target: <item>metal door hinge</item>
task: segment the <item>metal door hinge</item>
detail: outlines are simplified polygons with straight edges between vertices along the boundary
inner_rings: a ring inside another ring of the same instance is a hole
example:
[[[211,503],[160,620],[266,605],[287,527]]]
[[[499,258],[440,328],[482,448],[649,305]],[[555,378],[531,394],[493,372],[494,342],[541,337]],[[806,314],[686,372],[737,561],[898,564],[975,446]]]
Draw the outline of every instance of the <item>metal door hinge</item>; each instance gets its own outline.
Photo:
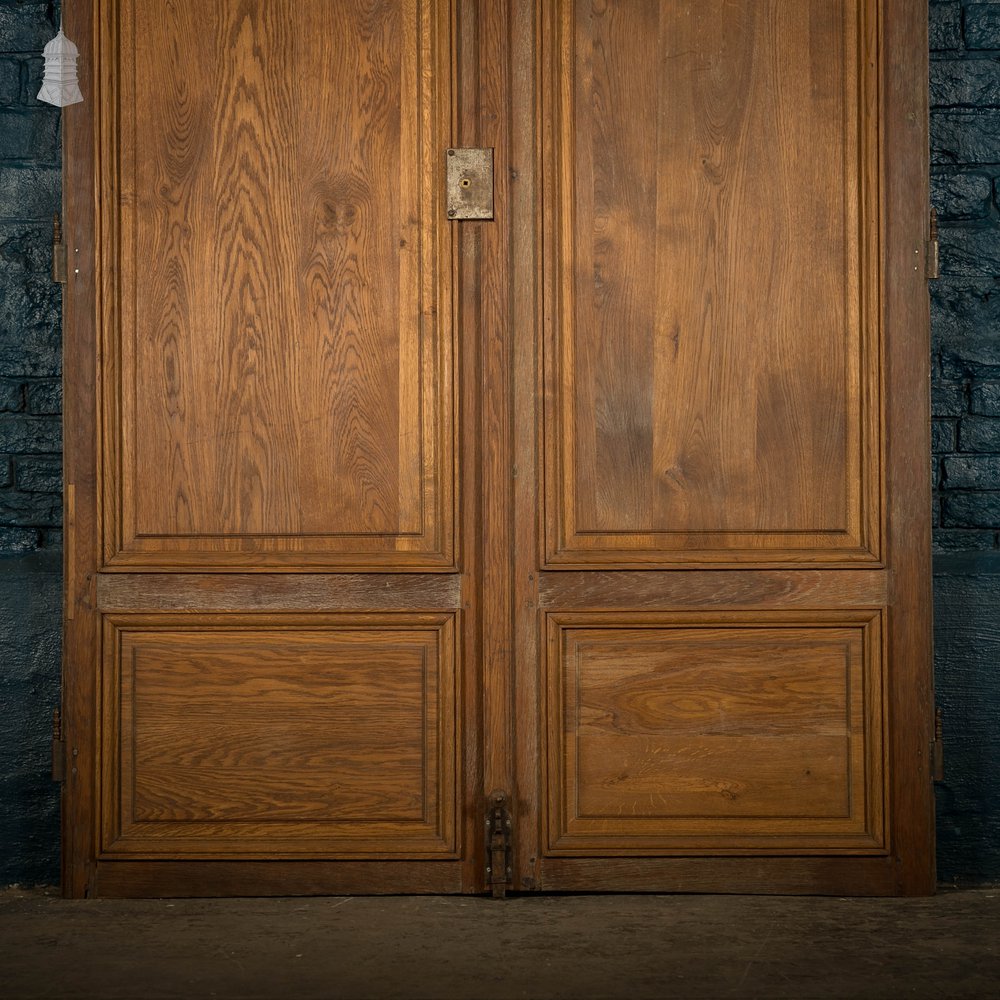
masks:
[[[446,155],[447,167],[446,175],[447,185],[447,215],[450,220],[493,220],[494,214],[493,148],[449,148]]]
[[[67,280],[67,263],[66,250],[63,240],[62,223],[59,213],[54,213],[53,218],[52,269],[52,280],[57,283],[65,284]]]
[[[52,725],[51,756],[52,780],[58,782],[65,782],[66,772],[66,747],[63,739],[61,711],[57,708],[53,710]]]
[[[939,242],[937,212],[933,207],[930,212],[929,229],[929,234],[925,257],[926,263],[926,276],[928,280],[936,280],[940,278],[940,246]]]
[[[495,898],[504,898],[507,890],[513,883],[512,839],[513,833],[512,816],[509,807],[509,798],[506,792],[497,790],[490,794],[487,806],[486,825],[486,883]]]
[[[931,745],[931,761],[932,777],[935,782],[944,782],[943,729],[943,723],[941,709],[936,707],[934,723],[934,738]]]

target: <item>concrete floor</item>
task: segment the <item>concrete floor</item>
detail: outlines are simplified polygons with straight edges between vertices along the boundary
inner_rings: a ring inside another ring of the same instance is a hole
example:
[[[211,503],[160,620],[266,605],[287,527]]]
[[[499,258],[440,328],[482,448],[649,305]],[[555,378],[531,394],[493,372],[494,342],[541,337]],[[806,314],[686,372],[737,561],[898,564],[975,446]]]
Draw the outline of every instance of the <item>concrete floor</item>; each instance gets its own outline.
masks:
[[[1000,888],[943,892],[934,898],[893,900],[702,896],[574,896],[507,899],[412,897],[70,902],[47,892],[0,891],[0,996],[14,998],[213,998],[409,998],[497,1000],[501,998],[777,998],[990,998],[1000,995]]]

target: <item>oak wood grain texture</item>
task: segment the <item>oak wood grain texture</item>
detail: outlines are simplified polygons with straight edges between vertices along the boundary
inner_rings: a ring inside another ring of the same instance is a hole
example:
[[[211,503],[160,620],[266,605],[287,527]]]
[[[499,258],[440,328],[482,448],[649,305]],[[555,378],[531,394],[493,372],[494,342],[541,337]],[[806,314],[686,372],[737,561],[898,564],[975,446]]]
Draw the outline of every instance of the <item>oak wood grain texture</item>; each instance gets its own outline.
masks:
[[[227,616],[114,615],[106,617],[103,689],[103,856],[218,856],[456,856],[457,707],[454,615],[395,615]]]
[[[456,229],[453,291],[457,299],[458,337],[458,384],[460,391],[460,503],[458,507],[463,541],[461,553],[463,616],[465,623],[462,654],[461,709],[464,728],[462,797],[460,807],[463,841],[462,884],[467,892],[481,889],[486,864],[482,798],[484,759],[491,743],[484,735],[484,705],[489,678],[488,630],[483,627],[485,558],[481,511],[484,491],[482,487],[483,445],[480,427],[480,407],[485,405],[480,357],[480,269],[483,226],[451,223]],[[453,6],[455,100],[452,120],[454,145],[475,146],[479,144],[480,103],[479,99],[481,16],[476,3],[461,2]]]
[[[924,257],[929,213],[927,20],[921,6],[902,0],[883,0],[880,48],[884,77],[881,98],[884,223],[883,261],[886,344],[887,446],[887,489],[890,496],[888,542],[890,564],[888,649],[891,657],[890,681],[892,801],[895,892],[902,894],[930,894],[935,888],[934,800],[928,749],[933,736],[933,700],[930,479],[926,459],[930,449],[929,361],[930,354],[929,313]]]
[[[102,861],[95,864],[94,892],[101,897],[122,898],[273,896],[303,895],[454,894],[465,891],[461,863],[454,861],[415,862],[397,861],[231,861]]]
[[[434,574],[286,574],[222,575],[173,573],[169,574],[99,574],[97,581],[97,602],[101,611],[251,611],[269,612],[298,611],[455,610],[463,605],[462,576]]]
[[[539,162],[550,141],[551,123],[540,116],[537,80],[541,47],[539,26],[545,7],[530,0],[514,0],[510,5],[510,179],[508,209],[511,231],[509,272],[511,291],[513,391],[512,411],[514,467],[511,471],[513,510],[512,556],[514,592],[512,662],[515,792],[514,826],[516,843],[513,859],[515,889],[537,890],[541,842],[540,803],[542,761],[538,706],[541,642],[534,610],[538,601],[538,463],[541,445],[537,415],[541,397],[541,298],[540,291]]]
[[[64,235],[73,261],[63,293],[63,472],[68,506],[72,494],[73,512],[67,509],[64,563],[66,598],[63,629],[62,708],[64,736],[71,760],[61,794],[61,882],[64,895],[81,898],[90,889],[91,863],[96,850],[96,675],[93,651],[99,647],[99,622],[93,594],[93,570],[99,561],[96,390],[97,288],[93,236],[96,224],[94,190],[96,136],[103,127],[100,103],[91,99],[63,111]],[[98,17],[93,0],[68,0],[62,7],[63,25],[80,49],[78,67],[81,89],[90,99],[101,85],[97,73],[107,69],[97,58]]]
[[[515,373],[511,273],[512,236],[510,207],[511,191],[511,117],[513,109],[510,81],[510,5],[487,2],[479,5],[480,31],[478,98],[479,110],[478,144],[494,149],[494,222],[477,226],[481,240],[481,261],[476,312],[481,362],[481,461],[482,486],[480,514],[483,553],[482,576],[484,767],[481,810],[485,810],[486,797],[497,788],[506,791],[514,804],[515,714],[512,672],[512,641],[514,606],[519,597],[513,574],[513,470],[515,466],[512,412]]]
[[[448,143],[452,89],[451,4],[446,0],[266,2],[173,3],[121,0],[104,44],[121,98],[116,141],[103,150],[107,217],[120,218],[120,233],[109,225],[103,251],[111,301],[104,329],[104,352],[112,360],[106,381],[104,454],[109,472],[104,558],[118,566],[446,568],[455,562],[455,362],[450,229],[442,225],[438,179],[441,148]]]
[[[724,571],[715,570],[657,571],[634,571],[544,572],[539,574],[538,601],[541,608],[571,608],[618,607],[639,609],[703,608],[880,607],[885,605],[887,594],[886,574],[883,570],[834,572],[803,568],[783,571],[772,570]]]
[[[895,881],[892,862],[887,858],[813,858],[721,857],[644,859],[640,865],[633,858],[544,858],[539,865],[540,888],[554,892],[586,892],[596,884],[615,887],[621,891],[692,893],[723,893],[885,896],[894,894]]]
[[[699,563],[878,562],[881,556],[879,321],[877,310],[877,122],[865,105],[876,91],[868,25],[875,17],[874,0],[676,4],[617,0],[566,0],[551,5],[543,27],[542,112],[556,122],[555,141],[544,162],[546,268],[545,553],[550,565],[659,565]]]
[[[548,818],[549,852],[670,853],[670,848],[813,852],[883,851],[885,779],[883,756],[884,712],[880,615],[870,612],[649,614],[584,613],[548,616],[548,720],[545,756],[549,763]]]

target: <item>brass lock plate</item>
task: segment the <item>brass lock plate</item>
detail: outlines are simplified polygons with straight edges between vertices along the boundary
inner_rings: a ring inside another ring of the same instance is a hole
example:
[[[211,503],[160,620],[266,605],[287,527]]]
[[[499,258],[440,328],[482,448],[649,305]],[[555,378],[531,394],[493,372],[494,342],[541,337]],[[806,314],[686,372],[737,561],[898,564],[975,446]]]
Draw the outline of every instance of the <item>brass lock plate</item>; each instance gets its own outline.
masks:
[[[493,148],[450,148],[446,151],[447,205],[447,215],[450,220],[492,220],[494,216],[493,197]]]

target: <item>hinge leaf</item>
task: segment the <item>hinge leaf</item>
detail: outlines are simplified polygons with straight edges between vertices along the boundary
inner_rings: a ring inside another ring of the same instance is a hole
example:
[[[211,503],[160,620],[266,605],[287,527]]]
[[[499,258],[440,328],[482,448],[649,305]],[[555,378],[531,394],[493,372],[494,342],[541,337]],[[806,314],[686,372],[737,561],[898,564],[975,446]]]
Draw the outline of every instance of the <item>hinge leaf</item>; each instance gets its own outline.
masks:
[[[937,210],[933,207],[930,211],[928,242],[925,255],[926,265],[926,276],[928,280],[936,280],[940,278],[940,246],[938,230]]]
[[[51,765],[52,781],[63,782],[66,776],[66,746],[63,738],[61,713],[60,708],[53,709],[52,726],[51,755]]]

